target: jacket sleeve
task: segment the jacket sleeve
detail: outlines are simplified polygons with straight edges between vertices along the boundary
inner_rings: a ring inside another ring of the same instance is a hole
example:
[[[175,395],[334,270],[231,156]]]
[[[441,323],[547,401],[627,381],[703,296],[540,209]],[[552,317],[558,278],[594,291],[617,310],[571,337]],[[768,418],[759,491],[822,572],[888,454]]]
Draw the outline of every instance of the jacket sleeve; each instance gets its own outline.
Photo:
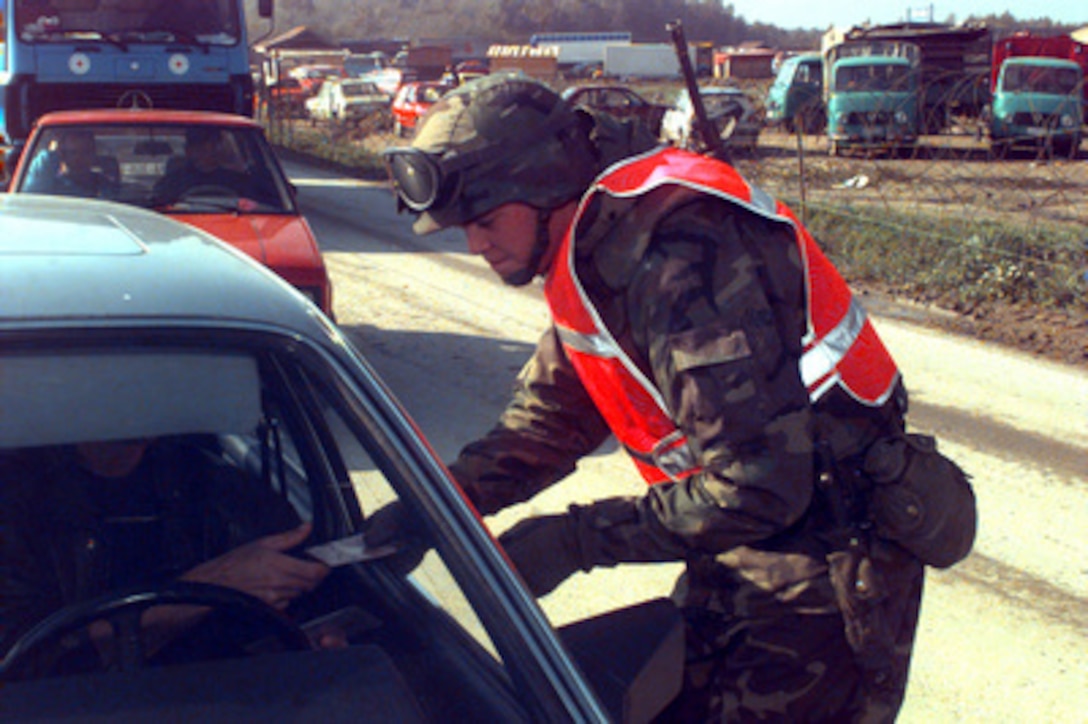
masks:
[[[508,506],[525,500],[571,473],[579,459],[595,450],[609,436],[610,431],[582,386],[561,347],[555,330],[551,327],[542,337],[533,356],[517,376],[512,399],[496,424],[484,437],[466,446],[450,466],[451,471],[481,514],[488,515]]]
[[[695,552],[712,554],[769,539],[795,523],[807,510],[814,486],[811,408],[797,367],[805,326],[804,283],[800,259],[790,228],[718,202],[703,201],[672,213],[658,229],[624,296],[633,349],[662,392],[674,420],[687,437],[702,470],[684,480],[655,485],[641,499],[618,500],[583,512],[583,545],[592,564],[681,559]]]

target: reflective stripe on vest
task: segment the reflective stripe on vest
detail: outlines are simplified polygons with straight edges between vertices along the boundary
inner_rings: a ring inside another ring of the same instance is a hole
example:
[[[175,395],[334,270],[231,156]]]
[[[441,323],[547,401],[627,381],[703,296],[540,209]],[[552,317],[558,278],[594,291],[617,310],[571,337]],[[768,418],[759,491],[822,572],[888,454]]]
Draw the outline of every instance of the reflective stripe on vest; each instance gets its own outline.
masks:
[[[620,348],[584,291],[574,267],[574,229],[594,195],[603,192],[618,197],[638,197],[664,185],[676,185],[718,197],[773,220],[792,225],[805,269],[807,329],[799,371],[813,404],[836,385],[863,404],[879,407],[890,395],[898,378],[898,369],[865,314],[838,273],[789,209],[761,190],[751,187],[731,166],[677,149],[664,149],[626,160],[607,170],[583,198],[546,281],[545,292],[562,343],[582,383],[619,441],[626,447],[649,484],[680,479],[698,470],[697,461],[675,423],[658,389]]]

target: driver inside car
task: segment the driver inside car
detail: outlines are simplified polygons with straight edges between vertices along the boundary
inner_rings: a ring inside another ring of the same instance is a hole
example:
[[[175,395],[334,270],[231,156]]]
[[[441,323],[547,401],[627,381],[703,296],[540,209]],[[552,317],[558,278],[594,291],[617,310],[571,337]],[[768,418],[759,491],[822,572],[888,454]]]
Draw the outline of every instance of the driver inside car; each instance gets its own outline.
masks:
[[[165,175],[155,184],[152,195],[156,206],[169,206],[184,198],[187,194],[228,195],[241,198],[258,199],[260,194],[250,174],[224,165],[224,159],[228,156],[222,129],[205,126],[193,126],[185,130],[185,154],[179,165],[168,164]]]
[[[213,584],[251,595],[280,611],[319,585],[330,571],[325,564],[290,554],[310,535],[310,524],[302,523],[287,499],[241,471],[205,444],[203,435],[75,444],[48,448],[29,448],[6,453],[0,466],[0,645],[5,652],[38,621],[65,607],[116,591],[179,581]],[[221,623],[205,607],[172,605],[147,609],[139,621],[145,656],[158,655],[158,661],[168,663],[230,654]],[[99,620],[86,629],[62,661],[52,660],[43,667],[57,674],[111,666],[112,631],[107,623]]]

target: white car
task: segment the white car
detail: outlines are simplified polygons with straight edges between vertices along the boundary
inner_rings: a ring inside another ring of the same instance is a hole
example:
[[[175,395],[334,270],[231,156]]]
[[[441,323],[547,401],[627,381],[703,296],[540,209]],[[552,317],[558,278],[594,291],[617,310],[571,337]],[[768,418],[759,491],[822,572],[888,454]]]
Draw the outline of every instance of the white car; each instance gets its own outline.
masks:
[[[750,150],[755,149],[761,125],[756,105],[744,92],[737,88],[717,86],[708,86],[699,89],[707,112],[708,119],[712,121],[724,145],[731,148]],[[685,148],[704,147],[705,143],[695,143],[693,131],[694,110],[687,88],[681,90],[672,108],[666,111],[661,123],[661,140]]]
[[[391,101],[391,97],[379,89],[374,83],[360,79],[330,78],[325,81],[316,95],[305,101],[307,113],[310,118],[317,120],[356,121],[388,107]]]

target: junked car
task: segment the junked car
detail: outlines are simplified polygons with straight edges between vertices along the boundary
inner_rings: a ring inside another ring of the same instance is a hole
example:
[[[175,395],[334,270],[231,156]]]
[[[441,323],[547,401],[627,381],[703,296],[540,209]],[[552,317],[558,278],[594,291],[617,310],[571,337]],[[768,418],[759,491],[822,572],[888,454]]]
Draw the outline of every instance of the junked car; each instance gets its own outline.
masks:
[[[41,117],[33,130],[10,182],[11,192],[105,198],[160,211],[217,236],[273,269],[314,301],[326,314],[332,311],[331,285],[316,237],[297,205],[294,191],[258,123],[242,116],[205,112],[120,109],[54,112]],[[82,154],[65,157],[70,145]]]
[[[725,86],[706,86],[700,88],[699,92],[707,112],[707,116],[714,126],[719,137],[726,147],[751,151],[756,147],[761,126],[761,118],[755,103],[741,89]],[[665,114],[661,123],[661,140],[685,148],[698,148],[702,144],[693,130],[695,114],[694,106],[686,88],[681,90],[673,106]]]
[[[354,344],[309,302],[274,274],[194,227],[146,210],[104,201],[8,194],[0,203],[0,432],[0,719],[193,720],[588,722],[651,720],[679,689],[683,654],[682,622],[671,602],[653,601],[554,630],[452,477]],[[225,575],[223,560],[250,571],[251,578]]]
[[[668,108],[664,105],[653,103],[626,86],[593,84],[570,86],[563,91],[562,98],[572,105],[580,105],[606,112],[618,118],[634,118],[642,121],[653,134],[659,134],[662,119]]]
[[[444,94],[456,87],[453,83],[442,81],[412,81],[403,84],[398,90],[393,99],[391,109],[394,121],[394,131],[397,136],[409,136],[413,134],[423,116]]]
[[[333,78],[325,81],[316,95],[305,100],[306,111],[312,119],[355,122],[387,108],[391,100],[390,96],[380,90],[376,84],[367,80]]]

